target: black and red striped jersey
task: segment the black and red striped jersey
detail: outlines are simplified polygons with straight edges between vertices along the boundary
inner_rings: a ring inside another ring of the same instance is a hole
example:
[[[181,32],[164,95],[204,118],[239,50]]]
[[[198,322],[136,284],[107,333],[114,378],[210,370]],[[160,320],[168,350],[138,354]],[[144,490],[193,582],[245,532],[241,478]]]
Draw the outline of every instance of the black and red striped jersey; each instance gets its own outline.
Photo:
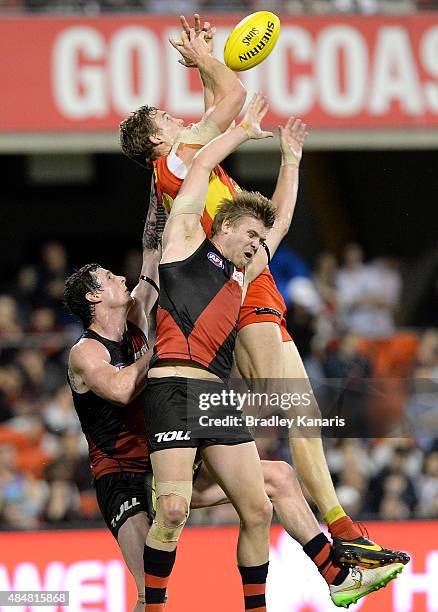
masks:
[[[97,478],[105,474],[117,472],[142,472],[146,469],[148,458],[144,420],[144,401],[143,394],[138,395],[129,405],[120,406],[100,397],[91,390],[82,394],[76,393],[69,379],[75,408],[88,443],[92,474]],[[94,339],[102,343],[107,349],[111,357],[111,364],[120,369],[134,363],[148,348],[145,334],[136,326],[128,321],[126,333],[120,343],[105,338],[91,330],[86,330],[78,341],[84,338]]]
[[[159,265],[160,287],[160,294],[158,303],[156,341],[151,366],[164,359],[191,361],[201,365],[224,380],[228,378],[232,366],[237,324],[241,307],[244,273],[223,256],[210,240],[206,239],[198,249],[184,260]]]

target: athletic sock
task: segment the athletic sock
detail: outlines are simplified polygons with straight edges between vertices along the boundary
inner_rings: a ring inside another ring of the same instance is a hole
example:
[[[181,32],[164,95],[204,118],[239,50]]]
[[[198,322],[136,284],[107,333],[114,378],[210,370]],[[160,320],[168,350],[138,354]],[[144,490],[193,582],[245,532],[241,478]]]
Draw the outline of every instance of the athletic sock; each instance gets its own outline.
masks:
[[[310,557],[317,567],[319,572],[328,584],[338,585],[342,583],[348,574],[348,569],[339,567],[334,564],[332,558],[332,549],[328,539],[323,533],[320,533],[307,543],[303,547],[304,552]]]
[[[243,586],[245,605],[245,611],[250,610],[253,612],[266,612],[266,601],[265,596],[266,584],[269,562],[259,566],[249,567],[237,566],[241,575]]]
[[[333,507],[324,517],[324,520],[328,526],[332,538],[337,537],[346,540],[353,540],[361,537],[362,535],[360,531],[355,526],[351,518],[347,515],[340,505]]]
[[[144,550],[145,591],[146,604],[145,609],[148,612],[164,612],[164,607],[166,599],[166,591],[167,585],[175,560],[176,554],[176,550],[171,552],[155,549],[145,545]]]

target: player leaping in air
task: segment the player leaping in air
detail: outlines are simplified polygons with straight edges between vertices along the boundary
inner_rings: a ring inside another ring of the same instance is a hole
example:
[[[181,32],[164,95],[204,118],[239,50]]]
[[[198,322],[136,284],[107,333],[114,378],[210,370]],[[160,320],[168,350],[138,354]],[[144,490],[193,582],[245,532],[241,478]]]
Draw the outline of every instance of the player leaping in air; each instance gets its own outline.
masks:
[[[182,41],[171,41],[182,55],[181,63],[199,70],[204,90],[205,114],[199,123],[185,127],[182,120],[175,118],[165,111],[143,106],[122,122],[120,131],[122,151],[132,160],[145,167],[153,165],[154,179],[159,198],[169,211],[198,149],[227,129],[244,104],[245,92],[237,76],[223,64],[211,56],[214,31],[207,22],[202,28],[199,17],[195,14],[195,27],[192,33],[185,18],[181,18],[183,28]],[[285,325],[285,304],[276,287],[269,269],[265,268],[248,290],[240,315],[235,355],[241,375],[247,379],[271,380],[276,378],[299,379],[301,384],[307,384],[307,376],[302,361]],[[384,548],[363,537],[339,503],[326,462],[320,437],[312,438],[298,433],[290,438],[291,448],[297,472],[318,507],[328,526],[334,541],[335,556],[338,561],[374,567],[400,561],[407,564],[409,557],[404,553]],[[212,223],[222,198],[230,197],[241,189],[218,165],[211,173],[202,222],[206,234],[210,235]],[[313,394],[310,394],[313,404],[310,408],[313,414],[319,414]],[[294,161],[298,171],[300,159]]]
[[[272,202],[258,193],[241,192],[223,201],[213,224],[211,240],[207,238],[200,222],[212,169],[237,146],[249,139],[259,139],[272,135],[260,129],[260,121],[268,110],[263,97],[259,93],[253,99],[241,123],[203,148],[196,156],[173,207],[163,235],[163,255],[159,269],[160,289],[157,318],[157,336],[145,396],[146,430],[156,484],[157,513],[147,537],[145,555],[146,610],[163,611],[167,583],[174,564],[177,543],[188,516],[192,495],[192,468],[197,450],[201,451],[204,462],[238,512],[241,520],[237,556],[244,592],[246,610],[267,610],[264,591],[268,568],[269,530],[272,509],[265,491],[263,473],[254,441],[244,422],[227,425],[227,417],[236,415],[229,405],[212,406],[208,414],[214,422],[216,418],[222,423],[204,431],[199,427],[194,431],[189,419],[191,409],[196,410],[200,393],[222,393],[231,369],[240,306],[248,286],[266,266],[267,256],[263,244],[274,254],[289,227],[296,189],[296,167],[291,161],[292,148],[301,148],[305,137],[305,127],[300,120],[291,120],[281,131],[282,164]],[[332,575],[331,597],[337,605],[345,605],[384,585],[402,570],[401,564],[370,570],[341,570],[333,564],[329,545],[324,536],[315,534],[307,552],[318,565],[317,557],[324,558],[320,572]]]
[[[145,603],[144,564],[144,545],[153,515],[152,472],[147,457],[146,434],[144,427],[144,399],[141,390],[145,383],[150,350],[146,354],[147,317],[158,295],[158,265],[161,255],[160,244],[163,222],[161,205],[152,197],[143,236],[143,264],[139,283],[130,296],[126,290],[124,277],[118,276],[96,264],[87,264],[69,278],[66,284],[65,299],[69,307],[81,320],[87,330],[78,344],[72,349],[69,362],[69,377],[76,409],[89,444],[90,461],[94,476],[98,502],[107,526],[119,544],[126,563],[134,578],[138,589],[138,599],[133,612],[143,612]],[[345,570],[331,562],[332,550],[304,499],[301,489],[291,466],[282,461],[262,461],[265,489],[285,530],[301,544],[329,586],[332,600],[337,604],[354,601],[381,586],[393,576],[394,572],[387,570]],[[204,465],[196,472],[193,485],[192,508],[200,508],[229,502],[224,492],[212,479]]]

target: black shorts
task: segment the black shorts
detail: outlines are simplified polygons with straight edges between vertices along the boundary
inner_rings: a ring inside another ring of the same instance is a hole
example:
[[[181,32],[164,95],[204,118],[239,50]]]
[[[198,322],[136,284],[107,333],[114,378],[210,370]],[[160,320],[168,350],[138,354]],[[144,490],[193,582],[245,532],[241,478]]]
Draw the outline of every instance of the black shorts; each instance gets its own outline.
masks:
[[[95,484],[97,501],[101,512],[107,526],[117,540],[119,529],[127,519],[141,512],[146,512],[150,523],[152,522],[154,515],[152,499],[152,470],[143,473],[129,472],[119,472],[107,474],[96,479]]]
[[[253,441],[253,437],[245,423],[242,415],[227,397],[228,387],[220,381],[202,380],[177,377],[165,377],[161,378],[149,378],[145,394],[145,418],[148,443],[150,453],[169,448],[203,448],[213,445],[235,445]],[[205,398],[215,398],[214,403]],[[226,400],[220,400],[224,392]]]

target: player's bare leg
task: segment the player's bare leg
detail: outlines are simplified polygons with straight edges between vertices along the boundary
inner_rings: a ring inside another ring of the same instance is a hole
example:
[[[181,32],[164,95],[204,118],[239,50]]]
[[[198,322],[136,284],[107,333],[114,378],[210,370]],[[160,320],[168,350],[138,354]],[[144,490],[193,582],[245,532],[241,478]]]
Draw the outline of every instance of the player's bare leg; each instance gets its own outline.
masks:
[[[245,610],[258,610],[266,612],[265,590],[268,570],[269,550],[269,533],[272,516],[272,506],[265,492],[263,477],[259,456],[254,442],[248,442],[233,446],[217,445],[207,447],[203,449],[202,456],[214,478],[222,487],[238,513],[240,518],[240,525],[237,551],[238,567],[242,580],[245,605]]]
[[[363,537],[339,503],[327,465],[320,437],[309,437],[307,431],[302,434],[295,429],[290,437],[291,450],[297,472],[312,498],[315,502],[328,525],[334,540],[336,560],[354,565],[359,562],[369,568],[396,562],[407,563],[410,559],[405,553],[384,549]],[[256,379],[261,382],[266,381],[266,386],[271,386],[273,379],[283,378],[286,385],[292,379],[297,380],[297,386],[292,390],[301,393],[308,392],[312,404],[306,408],[306,415],[320,417],[320,412],[315,399],[301,358],[293,342],[283,343],[279,326],[274,323],[264,322],[247,325],[239,331],[235,352],[236,364],[242,376],[247,380]]]
[[[303,545],[304,552],[310,557],[329,586],[331,598],[335,605],[345,607],[372,592],[380,589],[399,574],[403,566],[399,564],[389,565],[383,568],[358,570],[354,568],[347,569],[337,566],[333,561],[333,552],[327,539],[321,532],[315,518],[303,497],[301,489],[292,467],[284,462],[261,461],[266,491],[272,502],[279,518],[286,531]],[[204,465],[194,484],[192,500],[192,508],[208,507],[223,504],[229,501],[224,491],[213,479]]]
[[[146,609],[155,612],[164,611],[167,585],[175,560],[177,542],[188,517],[191,498],[192,484],[192,471],[196,453],[196,448],[172,448],[151,453],[151,461],[155,478],[156,504],[156,515],[152,525],[147,535],[144,558]]]
[[[127,521],[120,527],[117,540],[123,555],[124,560],[136,583],[138,595],[138,600],[132,612],[144,612],[145,606],[144,564],[143,559],[144,546],[149,528],[149,522],[147,514],[143,511],[125,520]]]
[[[397,563],[407,564],[409,560],[408,554],[383,548],[364,537],[344,511],[338,500],[327,464],[322,443],[321,437],[309,437],[305,431],[294,430],[289,439],[296,469],[309,493],[318,507],[328,526],[333,539],[335,559],[339,562],[348,563],[352,565],[359,564],[370,568]],[[284,365],[283,376],[286,381],[297,380],[300,393],[308,393],[312,403],[306,408],[306,414],[313,418],[320,418],[320,412],[298,350],[293,342],[284,342],[283,346],[284,356]]]
[[[326,461],[321,437],[307,437],[305,430],[301,436],[299,431],[294,431],[294,435],[290,436],[290,444],[295,466],[307,490],[317,506],[322,516],[326,517],[327,513],[339,504],[330,473]],[[320,418],[320,412],[298,350],[293,342],[284,342],[283,347],[283,377],[287,380],[297,380],[301,393],[308,393],[312,403],[306,408],[306,414],[313,418]]]
[[[247,380],[253,379],[270,381],[276,379],[297,379],[305,383],[308,379],[300,357],[293,342],[283,343],[279,326],[275,323],[263,322],[248,325],[239,331],[235,354],[236,362],[241,375]],[[291,450],[296,470],[323,516],[333,508],[339,504],[325,458],[321,439],[296,435],[290,437]],[[310,408],[315,412],[315,416],[319,415],[319,410],[315,402]],[[311,392],[310,383],[308,386]]]
[[[266,461],[261,462],[266,493],[271,501],[278,518],[280,522],[289,535],[303,545],[320,533],[320,528],[315,518],[303,496],[301,489],[292,467],[284,461]],[[203,465],[194,483],[191,507],[193,509],[215,506],[230,503],[228,497],[220,486],[214,480],[208,471],[205,465]]]
[[[320,528],[304,497],[299,483],[291,466],[285,462],[279,461],[262,461],[263,472],[266,492],[273,505],[278,518],[287,533],[303,545],[307,543],[321,532]]]
[[[247,380],[261,379],[281,379],[283,376],[283,361],[284,357],[283,348],[283,344],[279,326],[272,322],[261,322],[248,325],[242,328],[238,334],[235,349],[235,360],[239,371],[243,378]]]
[[[269,554],[269,531],[272,515],[272,506],[265,492],[263,476],[258,453],[254,441],[233,446],[217,445],[206,447],[202,452],[203,458],[209,470],[225,492],[238,513],[241,520],[241,527],[238,545],[238,561],[241,566],[254,566],[267,562]]]

